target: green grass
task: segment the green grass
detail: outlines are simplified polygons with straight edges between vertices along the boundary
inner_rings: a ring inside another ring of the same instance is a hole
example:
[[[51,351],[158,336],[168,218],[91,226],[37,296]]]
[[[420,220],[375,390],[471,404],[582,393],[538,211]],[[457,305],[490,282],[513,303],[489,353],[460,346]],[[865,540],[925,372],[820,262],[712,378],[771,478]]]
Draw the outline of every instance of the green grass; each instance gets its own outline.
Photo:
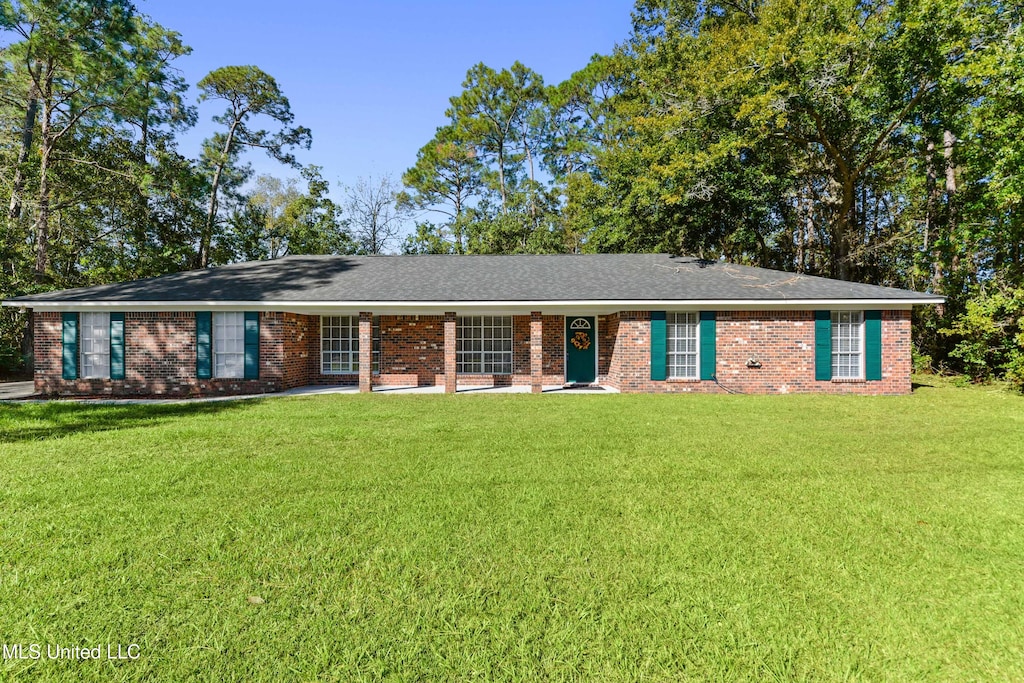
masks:
[[[142,657],[132,662],[0,661],[3,680],[604,680],[1024,680],[1024,398],[991,389],[957,389],[942,385],[897,398],[796,396],[331,396],[166,406],[50,404],[0,406],[0,642],[81,645],[138,643]]]

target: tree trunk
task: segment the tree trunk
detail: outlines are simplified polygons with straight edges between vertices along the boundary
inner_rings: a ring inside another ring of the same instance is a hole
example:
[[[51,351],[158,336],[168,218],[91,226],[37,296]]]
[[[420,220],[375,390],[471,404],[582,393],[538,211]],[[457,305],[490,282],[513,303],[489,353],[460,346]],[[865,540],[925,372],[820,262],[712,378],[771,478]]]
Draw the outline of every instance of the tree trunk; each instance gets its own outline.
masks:
[[[841,200],[839,216],[835,223],[832,239],[832,248],[833,260],[832,269],[833,277],[847,281],[852,278],[852,270],[850,262],[850,247],[849,238],[851,230],[857,225],[857,210],[856,187],[853,177],[847,176],[842,178],[841,187]]]
[[[206,268],[209,264],[212,236],[216,220],[217,207],[217,196],[223,171],[228,162],[234,135],[239,122],[237,117],[232,124],[222,152],[222,156],[216,167],[213,179],[206,223],[200,239],[200,247],[198,257],[198,264],[200,268]]]
[[[816,252],[819,243],[817,227],[815,221],[815,195],[812,181],[808,180],[806,190],[807,194],[805,198],[805,224],[802,248],[802,272],[818,273],[818,260]]]
[[[45,279],[45,275],[48,265],[48,248],[50,211],[49,202],[51,190],[48,181],[48,174],[51,148],[49,142],[44,142],[41,152],[40,163],[40,175],[38,206],[35,234],[36,245],[35,277],[37,282],[41,282]]]
[[[211,246],[213,229],[216,217],[217,207],[217,194],[221,176],[223,169],[223,162],[216,167],[211,188],[211,195],[209,200],[207,217],[200,240],[200,246],[198,256],[198,268],[204,268],[208,267]]]
[[[530,186],[530,195],[529,195],[531,219],[536,223],[537,214],[536,209],[534,193],[535,191],[535,173],[533,157],[529,143],[524,142],[524,148],[526,152],[529,166],[531,183]],[[524,140],[525,138],[525,131],[524,133]]]
[[[941,243],[937,238],[937,234],[939,223],[938,215],[939,195],[936,166],[934,157],[935,143],[930,139],[927,144],[926,159],[926,206],[925,227],[923,245],[924,252],[930,261],[930,289],[934,292],[942,292],[944,276]]]
[[[31,78],[29,97],[21,135],[21,143],[12,181],[12,189],[8,215],[8,219],[13,221],[19,219],[22,213],[22,195],[25,183],[25,165],[31,150],[39,105],[37,83],[42,67],[38,62],[36,69]]]
[[[955,136],[950,130],[943,130],[943,154],[945,165],[945,190],[947,209],[946,233],[951,242],[954,238],[958,223],[958,216],[956,199],[957,187],[955,163],[953,159],[954,147],[957,141]],[[955,273],[959,268],[959,249],[952,249],[951,270]]]
[[[455,244],[455,253],[460,254],[465,253],[464,238],[464,226],[461,219],[463,209],[461,200],[463,189],[461,185],[456,187],[454,203],[455,213],[452,223],[453,229],[453,236]]]
[[[35,281],[45,282],[48,265],[48,252],[51,190],[48,178],[51,154],[55,143],[52,134],[52,100],[53,66],[49,61],[42,94],[42,102],[40,162],[40,175],[38,199],[38,211],[35,226],[36,253],[35,266]]]
[[[858,258],[861,267],[859,273],[856,277],[861,278],[865,277],[865,270],[870,269],[870,279],[877,282],[881,274],[878,257],[873,247],[879,243],[881,237],[877,233],[877,202],[873,208],[869,200],[867,183],[861,183],[860,188],[860,198],[857,209],[858,222],[856,228],[856,244],[860,254]],[[872,224],[870,212],[874,208],[875,219]]]
[[[504,168],[504,145],[499,143],[498,150],[498,163],[499,185],[502,203],[502,214],[507,215],[507,202],[505,181]]]
[[[149,108],[147,105],[140,122],[141,140],[141,144],[143,152],[143,162],[145,163],[148,159],[148,151],[149,131],[148,126]],[[147,102],[149,101],[150,89],[151,84],[147,82],[145,85],[145,97]]]
[[[806,236],[805,217],[808,210],[806,198],[797,196],[797,217],[794,233],[796,253],[795,256],[795,269],[797,273],[801,273],[805,272],[805,252]]]

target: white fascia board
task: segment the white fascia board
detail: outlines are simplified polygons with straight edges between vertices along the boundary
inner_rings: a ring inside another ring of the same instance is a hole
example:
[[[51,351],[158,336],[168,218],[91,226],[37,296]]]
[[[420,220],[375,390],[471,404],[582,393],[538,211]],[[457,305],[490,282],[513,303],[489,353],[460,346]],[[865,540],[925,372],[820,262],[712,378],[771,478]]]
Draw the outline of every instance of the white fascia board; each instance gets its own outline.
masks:
[[[915,305],[943,304],[945,297],[936,297],[905,299],[847,299],[757,300],[575,300],[553,301],[312,301],[174,301],[160,302],[97,301],[87,302],[72,301],[2,302],[7,306],[23,307],[41,311],[121,310],[132,311],[186,311],[231,310],[280,311],[314,314],[353,314],[365,312],[388,315],[442,314],[448,312],[529,313],[533,311],[556,313],[568,310],[579,314],[592,313],[603,314],[624,311],[671,310],[815,310],[819,309],[842,310],[885,309],[909,310]]]

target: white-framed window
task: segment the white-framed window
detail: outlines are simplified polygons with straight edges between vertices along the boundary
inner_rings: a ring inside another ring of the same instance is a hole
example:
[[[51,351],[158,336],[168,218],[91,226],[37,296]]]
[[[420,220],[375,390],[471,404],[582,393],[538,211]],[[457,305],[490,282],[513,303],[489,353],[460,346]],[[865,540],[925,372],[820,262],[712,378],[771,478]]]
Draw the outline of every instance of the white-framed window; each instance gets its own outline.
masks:
[[[344,374],[359,373],[359,316],[321,316],[321,374]],[[374,316],[372,326],[372,356],[373,362],[372,371],[378,374],[380,370],[380,316]]]
[[[244,343],[245,339],[244,324],[244,312],[213,312],[213,330],[214,378],[244,378]]]
[[[669,312],[666,317],[666,344],[667,358],[666,369],[668,378],[679,378],[694,379],[698,377],[699,329],[698,313],[694,312]]]
[[[359,373],[359,316],[321,316],[321,374],[342,374]]]
[[[512,374],[512,362],[513,330],[511,316],[469,316],[458,318],[457,327],[456,369],[458,373],[471,374]]]
[[[81,378],[110,378],[110,317],[109,313],[81,313],[80,332]]]
[[[831,315],[832,337],[832,377],[840,379],[860,379],[864,377],[863,366],[863,349],[864,339],[863,328],[864,316],[862,311],[833,311]]]

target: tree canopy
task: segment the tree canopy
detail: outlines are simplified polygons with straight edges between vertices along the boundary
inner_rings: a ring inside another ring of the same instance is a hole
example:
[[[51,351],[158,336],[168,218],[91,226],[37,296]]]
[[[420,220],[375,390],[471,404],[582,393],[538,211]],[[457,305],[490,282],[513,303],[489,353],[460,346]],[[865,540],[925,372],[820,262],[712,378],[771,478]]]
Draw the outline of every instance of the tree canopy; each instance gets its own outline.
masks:
[[[1000,375],[1024,383],[1024,135],[1024,33],[1020,6],[995,0],[636,0],[629,34],[558,84],[517,61],[507,66],[474,64],[444,110],[442,123],[401,176],[401,186],[365,181],[335,203],[319,168],[301,169],[294,154],[312,143],[276,79],[255,66],[222,66],[199,81],[197,103],[186,101],[187,85],[172,63],[190,50],[176,33],[157,24],[124,1],[4,0],[0,2],[0,148],[7,223],[0,242],[0,296],[294,253],[378,252],[398,246],[411,253],[477,253],[665,251],[944,294],[947,306],[914,312],[917,364],[966,372],[979,379]],[[26,351],[25,317],[6,309],[0,316],[0,363],[13,366]],[[177,135],[195,123],[200,109],[217,106],[216,130],[195,159],[177,150]],[[246,150],[262,150],[302,179],[252,177]],[[401,244],[395,216],[416,224]]]

